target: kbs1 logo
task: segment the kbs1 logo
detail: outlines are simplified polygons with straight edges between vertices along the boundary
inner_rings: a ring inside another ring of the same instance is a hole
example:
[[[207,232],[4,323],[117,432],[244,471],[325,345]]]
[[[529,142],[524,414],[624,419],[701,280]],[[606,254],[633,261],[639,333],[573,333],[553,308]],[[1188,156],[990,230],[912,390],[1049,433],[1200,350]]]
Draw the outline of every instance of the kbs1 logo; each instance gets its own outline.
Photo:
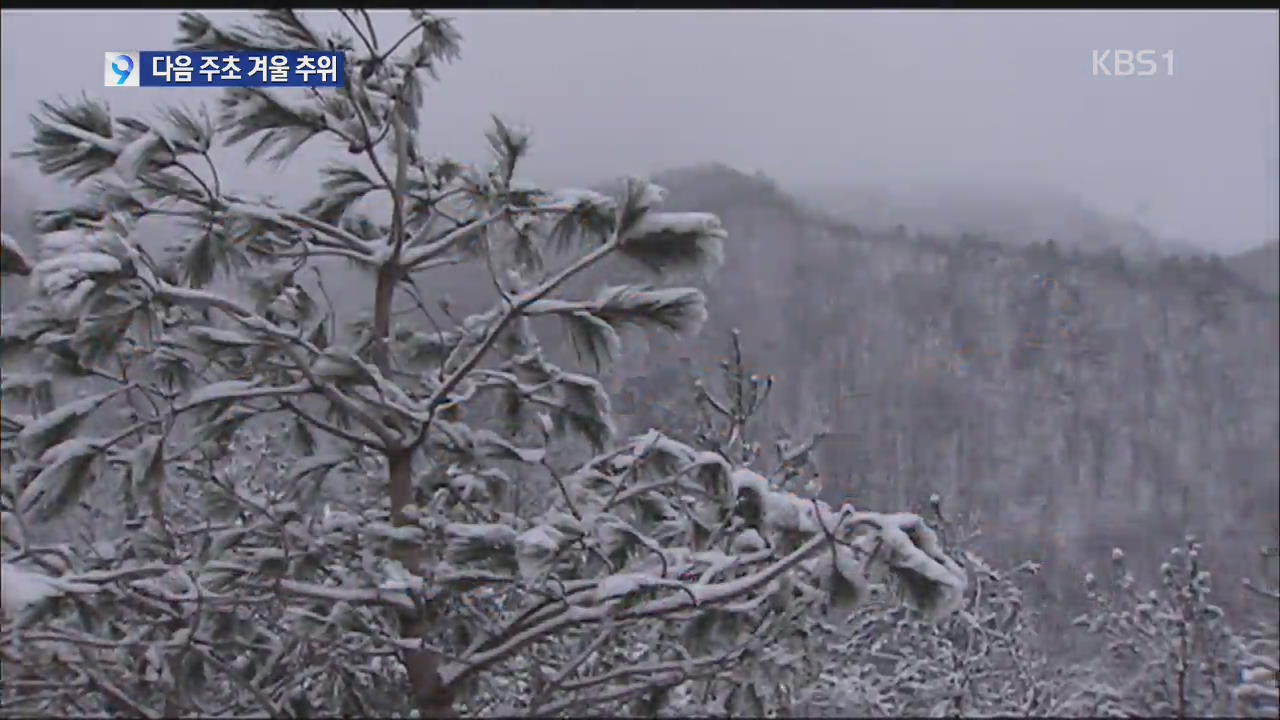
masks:
[[[1134,50],[1112,49],[1092,50],[1092,75],[1124,77],[1129,76],[1151,76],[1163,73],[1168,76],[1174,75],[1174,53],[1171,49],[1161,53],[1151,49]]]
[[[236,52],[204,51],[117,51],[104,53],[104,86],[109,87],[341,87],[345,84],[345,53],[335,51],[263,51]]]

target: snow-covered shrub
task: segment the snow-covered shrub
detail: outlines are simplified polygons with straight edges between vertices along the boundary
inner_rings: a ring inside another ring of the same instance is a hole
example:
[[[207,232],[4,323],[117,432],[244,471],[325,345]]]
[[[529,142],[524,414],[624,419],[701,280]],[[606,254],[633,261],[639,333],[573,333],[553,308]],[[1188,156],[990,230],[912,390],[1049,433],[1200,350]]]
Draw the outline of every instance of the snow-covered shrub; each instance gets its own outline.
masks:
[[[0,687],[4,714],[172,716],[580,713],[698,707],[743,714],[786,704],[759,679],[786,663],[785,643],[824,602],[866,599],[878,578],[894,578],[923,612],[943,617],[962,602],[968,579],[920,516],[837,507],[787,492],[738,462],[653,431],[618,439],[607,394],[596,377],[562,367],[533,331],[536,317],[564,322],[578,349],[604,365],[619,352],[621,327],[693,331],[705,317],[704,295],[696,289],[612,284],[585,298],[560,298],[567,281],[614,257],[655,271],[715,268],[726,234],[711,214],[661,212],[662,188],[631,180],[617,197],[540,189],[514,176],[529,137],[497,120],[488,135],[495,161],[487,168],[425,157],[418,145],[418,106],[436,65],[458,54],[451,23],[416,9],[403,40],[384,52],[363,11],[341,13],[350,33],[318,33],[291,10],[272,10],[253,28],[221,28],[196,12],[181,16],[179,46],[199,50],[335,47],[347,54],[348,83],[332,91],[228,89],[216,123],[203,112],[167,108],[149,123],[88,100],[43,106],[31,152],[45,172],[88,183],[87,204],[43,213],[35,300],[3,321],[3,351],[22,355],[55,378],[54,393],[87,377],[109,389],[52,408],[5,416],[6,466],[1,489],[5,578],[19,578],[5,598]],[[209,152],[215,141],[257,140],[249,156],[284,162],[315,136],[347,146],[352,160],[323,169],[316,199],[297,210],[235,194],[223,185]],[[486,274],[494,305],[445,325],[428,308],[419,279],[467,262]],[[27,530],[69,517],[90,486],[115,490],[117,522],[54,545]],[[316,261],[338,258],[364,271],[370,313],[342,329]],[[180,237],[164,252],[138,244],[138,221],[171,218]],[[391,211],[380,220],[361,211],[358,200],[387,195]]]
[[[1202,564],[1200,543],[1189,535],[1182,546],[1172,548],[1166,561],[1160,567],[1160,587],[1143,591],[1127,566],[1124,552],[1119,548],[1113,549],[1109,576],[1102,580],[1090,572],[1084,580],[1093,608],[1075,619],[1075,624],[1103,641],[1101,659],[1090,667],[1069,701],[1066,712],[1083,715],[1157,715],[1182,717],[1233,714],[1232,689],[1240,675],[1240,646],[1220,607],[1210,602],[1210,573]]]
[[[1273,580],[1270,587],[1258,585],[1246,578],[1245,583],[1246,588],[1262,598],[1268,606],[1263,610],[1262,619],[1254,628],[1244,634],[1240,678],[1233,691],[1241,713],[1261,717],[1275,717],[1280,714],[1280,589]],[[1280,557],[1280,546],[1261,548],[1262,555],[1273,563]]]
[[[1060,701],[1061,679],[1052,671],[1035,634],[1035,613],[1027,604],[1022,582],[1040,570],[1034,563],[1024,563],[1008,571],[995,570],[971,548],[979,533],[971,519],[942,518],[939,496],[932,497],[937,531],[946,534],[970,581],[960,610],[938,619],[896,605],[893,587],[876,588],[866,602],[856,606],[834,602],[825,618],[811,620],[808,629],[812,650],[792,708],[803,714],[825,716],[1017,716],[1057,714]]]

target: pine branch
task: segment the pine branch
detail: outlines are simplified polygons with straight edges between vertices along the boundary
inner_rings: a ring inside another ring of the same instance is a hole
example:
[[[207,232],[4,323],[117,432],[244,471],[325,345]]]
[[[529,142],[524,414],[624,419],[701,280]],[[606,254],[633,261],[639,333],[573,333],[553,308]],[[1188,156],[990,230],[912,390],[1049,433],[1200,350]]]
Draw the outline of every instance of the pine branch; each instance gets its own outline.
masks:
[[[640,604],[632,608],[620,610],[607,606],[586,607],[571,606],[536,626],[517,634],[500,646],[470,657],[466,664],[451,663],[443,668],[441,674],[449,684],[457,682],[529,644],[572,626],[599,623],[610,617],[617,622],[635,618],[657,617],[692,608],[696,605],[703,608],[728,601],[761,588],[801,561],[828,540],[821,534],[812,537],[790,554],[776,561],[763,570],[739,579],[701,586],[692,599],[682,593]],[[846,518],[870,518],[875,516],[864,513],[849,515],[844,511],[841,516],[841,525]]]
[[[313,416],[303,411],[294,404],[280,399],[280,405],[291,413],[305,422],[333,436],[359,446],[377,450],[386,450],[385,446],[367,437],[361,437]]]
[[[322,352],[305,341],[232,301],[211,293],[179,287],[162,282],[156,289],[157,295],[168,300],[198,307],[216,307],[248,328],[264,331],[280,340],[280,349],[290,357],[299,372],[336,407],[356,418],[388,447],[398,447],[399,439],[395,433],[373,417],[351,399],[337,390],[333,385],[316,377],[310,367],[298,353],[294,346],[302,347],[315,356],[321,356]]]
[[[412,239],[406,243],[407,247],[401,258],[401,266],[408,272],[419,270],[426,261],[433,259],[462,241],[466,240],[502,219],[505,215],[505,211],[496,211],[483,217],[469,222],[460,227],[452,228],[432,238],[428,238],[430,226],[425,224]]]
[[[456,370],[444,380],[427,401],[426,405],[433,416],[438,406],[443,400],[479,363],[482,358],[492,347],[508,324],[529,306],[554,291],[567,280],[597,263],[616,249],[616,238],[581,258],[538,286],[518,296],[499,317],[469,358]]]

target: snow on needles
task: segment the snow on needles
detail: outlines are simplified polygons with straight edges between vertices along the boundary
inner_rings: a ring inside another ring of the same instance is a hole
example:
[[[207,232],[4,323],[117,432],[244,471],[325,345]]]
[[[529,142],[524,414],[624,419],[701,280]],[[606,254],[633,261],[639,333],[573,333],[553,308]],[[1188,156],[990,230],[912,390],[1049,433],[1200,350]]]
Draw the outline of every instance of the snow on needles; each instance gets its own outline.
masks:
[[[50,597],[56,596],[61,593],[49,576],[26,569],[20,566],[4,562],[0,567],[0,607],[6,616],[14,617],[27,607]]]
[[[69,592],[82,593],[95,591],[97,586],[70,582],[12,563],[0,563],[0,608],[7,617],[15,617],[28,607],[45,600]]]
[[[518,568],[522,576],[527,578],[537,576],[546,569],[567,537],[564,533],[549,525],[538,525],[518,535],[515,539]]]
[[[114,163],[114,168],[119,177],[128,185],[136,184],[139,176],[147,163],[157,151],[164,148],[164,139],[154,130],[149,130],[127,144]]]
[[[940,547],[936,535],[918,515],[907,513],[884,514],[874,513],[856,513],[879,528],[877,535],[884,548],[876,559],[903,582],[910,602],[927,617],[936,619],[952,613],[963,603],[967,582],[966,574]],[[731,474],[733,490],[740,503],[755,496],[761,511],[762,528],[767,532],[794,532],[808,535],[839,532],[855,509],[847,505],[837,513],[824,502],[802,498],[792,493],[771,490],[767,479],[751,470],[740,467]],[[743,549],[757,545],[755,537],[740,537]]]
[[[908,587],[909,598],[914,606],[928,617],[939,618],[955,611],[963,604],[967,581],[966,572],[941,550],[936,535],[919,516],[909,513],[895,513],[881,516],[882,526],[880,536],[889,552],[888,565]],[[924,578],[926,587],[920,587],[914,583],[920,578]]]
[[[596,191],[576,188],[559,189],[553,193],[550,202],[543,207],[547,209],[569,210],[584,206],[592,206],[603,209],[612,209],[615,203],[613,199]]]
[[[119,273],[124,269],[121,259],[111,252],[110,238],[104,230],[78,227],[42,235],[40,242],[41,260],[31,269],[36,289],[51,301],[54,310],[64,318],[78,316],[80,307],[101,276]]]
[[[771,490],[767,479],[751,470],[741,468],[731,473],[731,482],[735,496],[741,497],[744,490],[758,496],[764,515],[764,521],[770,528],[809,534],[836,530],[840,514],[832,510],[827,503],[803,498],[789,492],[780,492]]]
[[[32,263],[16,240],[7,233],[0,232],[0,258],[2,262],[0,266],[0,272],[24,275],[30,274],[32,267]]]
[[[667,233],[685,236],[726,238],[727,234],[719,218],[715,214],[700,212],[649,212],[627,233],[627,239],[640,238],[647,236]]]

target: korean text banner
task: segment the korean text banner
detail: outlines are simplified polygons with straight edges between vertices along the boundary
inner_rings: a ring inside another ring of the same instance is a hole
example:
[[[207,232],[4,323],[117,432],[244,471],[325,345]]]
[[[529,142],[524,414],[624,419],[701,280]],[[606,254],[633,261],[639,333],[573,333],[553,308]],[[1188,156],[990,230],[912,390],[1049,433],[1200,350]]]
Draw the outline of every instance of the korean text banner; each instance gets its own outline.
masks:
[[[128,51],[106,52],[104,60],[104,84],[110,87],[341,87],[345,81],[345,54],[337,51],[276,51],[263,50],[238,52],[218,51]]]

